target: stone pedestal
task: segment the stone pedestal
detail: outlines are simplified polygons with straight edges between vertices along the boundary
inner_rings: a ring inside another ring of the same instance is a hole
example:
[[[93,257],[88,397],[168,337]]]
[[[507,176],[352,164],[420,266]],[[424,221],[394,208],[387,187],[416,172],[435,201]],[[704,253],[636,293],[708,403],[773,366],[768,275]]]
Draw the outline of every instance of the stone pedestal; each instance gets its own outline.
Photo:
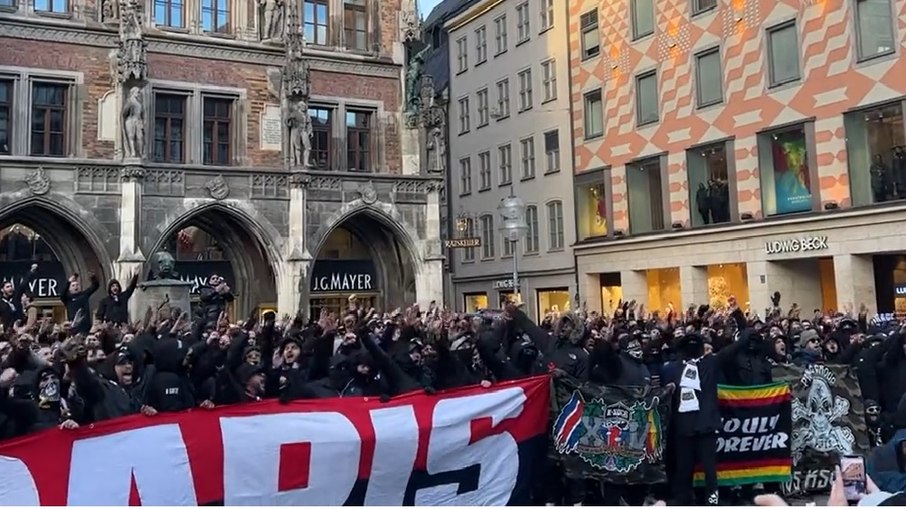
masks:
[[[175,280],[154,280],[139,284],[129,302],[129,312],[132,320],[143,318],[148,307],[155,311],[165,302],[169,301],[169,308],[178,308],[182,311],[191,311],[190,293],[194,283]]]

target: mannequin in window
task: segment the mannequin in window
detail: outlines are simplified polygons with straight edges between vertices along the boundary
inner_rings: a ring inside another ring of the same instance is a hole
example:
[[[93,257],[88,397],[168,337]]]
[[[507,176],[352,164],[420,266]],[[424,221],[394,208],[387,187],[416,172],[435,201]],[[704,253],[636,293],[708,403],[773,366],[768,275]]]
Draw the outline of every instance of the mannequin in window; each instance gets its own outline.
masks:
[[[870,173],[872,195],[874,203],[880,203],[890,200],[893,196],[893,181],[890,170],[884,163],[881,154],[874,154],[873,161],[869,169]]]
[[[898,199],[906,199],[906,147],[902,146],[898,146],[894,148],[894,154],[892,168],[893,179],[895,180],[896,186],[896,194]]]
[[[696,206],[704,224],[707,225],[711,223],[712,201],[712,197],[709,188],[706,188],[705,183],[700,183],[697,191],[696,192]]]

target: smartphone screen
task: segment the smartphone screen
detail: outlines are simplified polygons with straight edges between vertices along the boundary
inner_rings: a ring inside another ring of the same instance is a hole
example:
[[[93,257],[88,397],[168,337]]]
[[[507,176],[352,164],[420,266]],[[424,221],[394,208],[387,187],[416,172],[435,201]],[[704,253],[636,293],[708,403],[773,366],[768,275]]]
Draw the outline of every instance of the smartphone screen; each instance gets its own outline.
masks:
[[[845,496],[848,501],[854,501],[858,500],[860,495],[866,493],[866,475],[864,459],[862,456],[844,456],[841,460],[841,470]]]

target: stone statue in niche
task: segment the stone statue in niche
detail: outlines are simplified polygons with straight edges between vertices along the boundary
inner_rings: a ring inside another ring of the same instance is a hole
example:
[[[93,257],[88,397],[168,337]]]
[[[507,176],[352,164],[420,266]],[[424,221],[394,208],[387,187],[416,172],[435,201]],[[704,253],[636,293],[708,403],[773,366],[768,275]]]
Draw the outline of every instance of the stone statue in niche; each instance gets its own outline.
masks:
[[[101,14],[103,23],[110,22],[118,19],[119,15],[118,0],[103,0],[102,5],[102,10]]]
[[[286,117],[286,123],[289,130],[290,158],[290,164],[294,167],[308,168],[310,165],[312,125],[306,100],[299,99],[292,101],[288,101],[288,109]]]
[[[261,24],[261,40],[275,40],[283,37],[284,19],[284,0],[258,0]]]
[[[446,146],[443,129],[440,127],[433,127],[429,133],[429,138],[427,143],[427,147],[433,154],[434,162],[433,160],[432,171],[439,173],[443,172],[445,168]]]
[[[122,112],[123,128],[123,136],[124,158],[140,158],[144,156],[145,131],[144,126],[144,109],[142,93],[142,89],[137,86],[133,86],[129,91],[127,99],[125,101]]]

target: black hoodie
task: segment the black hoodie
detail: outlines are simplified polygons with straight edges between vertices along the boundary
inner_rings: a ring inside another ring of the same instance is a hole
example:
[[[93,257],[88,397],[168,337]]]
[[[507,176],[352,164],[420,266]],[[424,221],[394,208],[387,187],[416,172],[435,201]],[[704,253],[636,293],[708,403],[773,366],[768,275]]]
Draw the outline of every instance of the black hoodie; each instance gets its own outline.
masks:
[[[153,355],[156,372],[151,380],[147,401],[150,406],[161,412],[170,412],[186,410],[195,406],[195,400],[192,386],[184,360],[189,347],[183,341],[172,337],[165,337],[158,340],[155,346]]]
[[[6,330],[9,330],[15,325],[16,321],[24,320],[25,316],[21,301],[22,296],[27,290],[31,282],[36,276],[36,272],[29,272],[27,276],[14,291],[11,297],[7,298],[0,295],[0,322]]]
[[[130,281],[128,288],[124,289],[120,283],[115,279],[110,280],[107,287],[107,296],[101,300],[96,313],[96,319],[104,322],[108,322],[118,325],[129,322],[128,303],[136,287],[138,276],[136,273]],[[120,292],[115,295],[110,291],[114,283],[120,287]]]
[[[67,280],[63,282],[63,292],[61,296],[61,300],[66,308],[69,321],[73,320],[80,309],[82,312],[82,320],[78,323],[73,323],[72,328],[75,333],[80,333],[87,334],[90,330],[92,324],[90,306],[90,297],[99,289],[100,285],[98,278],[93,273],[90,277],[90,284],[88,288],[76,293],[69,293],[70,282]]]

